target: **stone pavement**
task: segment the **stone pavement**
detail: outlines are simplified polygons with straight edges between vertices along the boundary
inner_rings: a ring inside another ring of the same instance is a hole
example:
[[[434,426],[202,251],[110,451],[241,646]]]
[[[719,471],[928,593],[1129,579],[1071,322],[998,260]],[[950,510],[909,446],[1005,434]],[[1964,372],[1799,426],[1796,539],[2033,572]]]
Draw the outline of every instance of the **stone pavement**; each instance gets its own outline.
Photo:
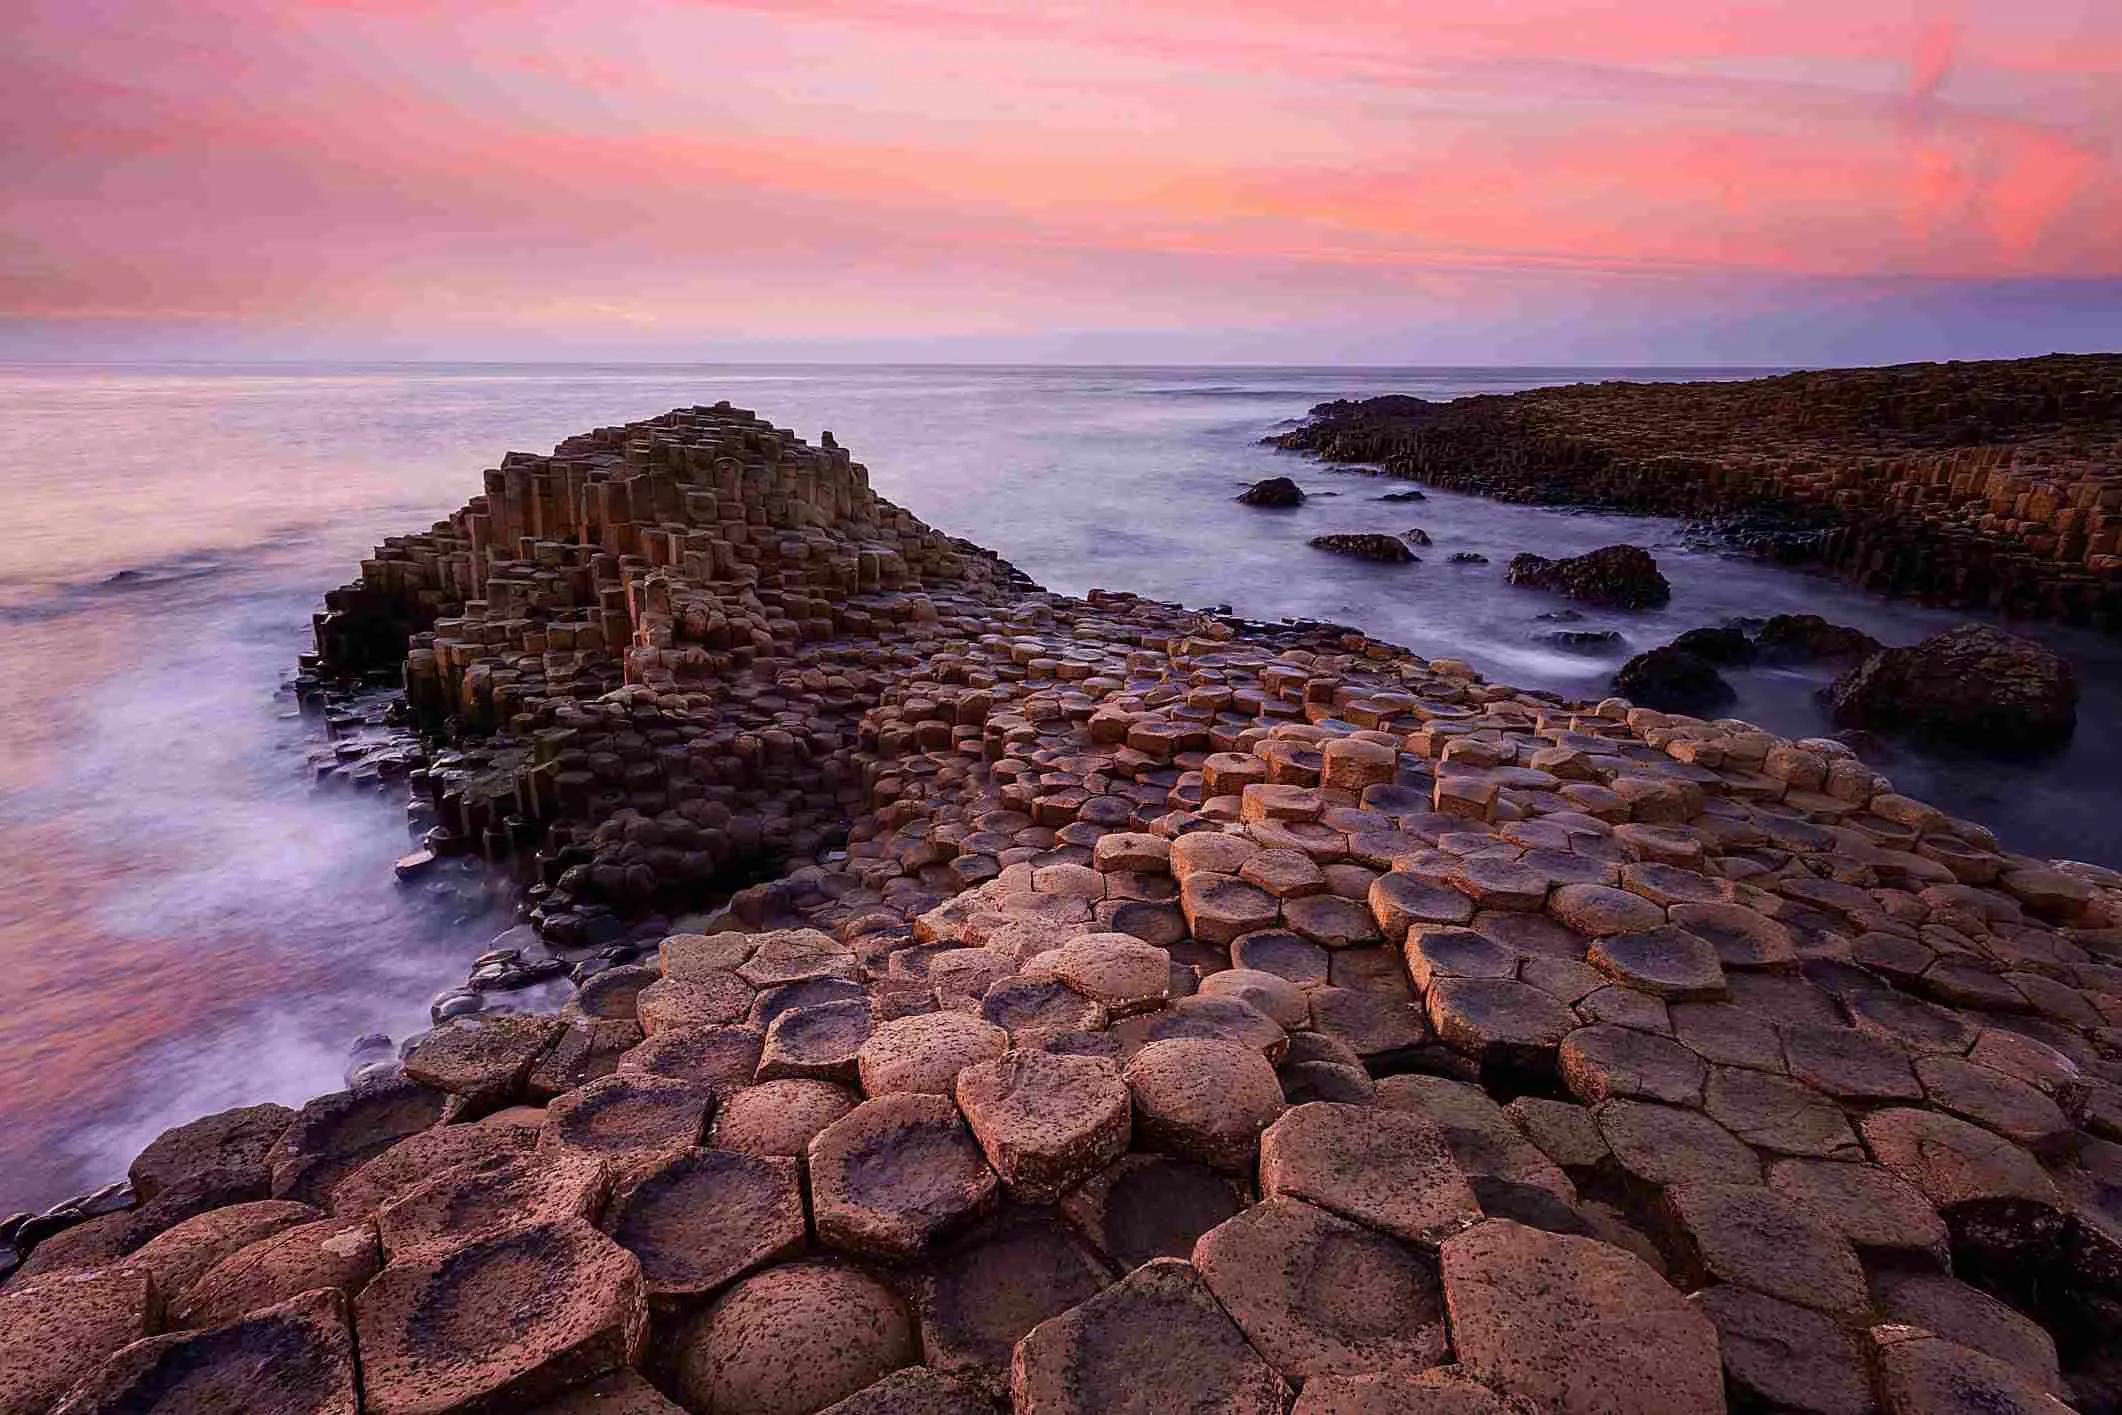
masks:
[[[488,731],[476,769],[445,775],[445,847],[525,855],[538,956],[587,961],[578,998],[555,1019],[488,1010],[445,1022],[411,1046],[402,1072],[308,1104],[210,1116],[162,1137],[134,1167],[136,1205],[44,1239],[0,1290],[0,1410],[974,1412],[2017,1411],[2116,1408],[2122,1365],[2122,876],[2011,854],[1981,828],[1901,795],[1837,743],[1522,692],[1333,627],[1245,625],[1119,594],[1052,596],[873,497],[858,466],[721,407],[600,433],[489,475],[487,495],[433,534],[393,542],[319,622],[326,660],[360,667],[394,623],[413,628],[407,691],[435,719]],[[645,962],[583,950],[663,918]]]

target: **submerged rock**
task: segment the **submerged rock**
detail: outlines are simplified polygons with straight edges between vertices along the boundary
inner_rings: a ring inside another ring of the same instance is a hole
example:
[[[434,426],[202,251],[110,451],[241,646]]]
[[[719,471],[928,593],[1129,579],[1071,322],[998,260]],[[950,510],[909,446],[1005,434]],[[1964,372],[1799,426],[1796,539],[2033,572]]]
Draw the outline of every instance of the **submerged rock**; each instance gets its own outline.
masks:
[[[1407,503],[1427,500],[1426,493],[1416,488],[1383,494],[1372,499],[1386,503]]]
[[[1712,662],[1675,644],[1658,647],[1638,655],[1626,662],[1613,679],[1614,692],[1641,706],[1699,715],[1733,701],[1737,695]]]
[[[1306,493],[1289,477],[1275,477],[1258,481],[1235,499],[1242,504],[1258,507],[1279,509],[1297,507],[1306,499]]]
[[[1536,635],[1536,640],[1568,652],[1591,654],[1597,654],[1622,643],[1622,637],[1617,630],[1552,630]]]
[[[1480,553],[1462,551],[1452,553],[1448,558],[1451,563],[1464,564],[1490,564],[1488,557]]]
[[[1835,722],[1844,727],[1899,728],[2002,755],[2056,746],[2069,738],[2075,728],[2078,691],[2075,673],[2068,661],[2044,645],[1985,626],[1967,624],[1937,635],[1915,646],[1880,650],[1837,679],[1826,694]]]
[[[1353,533],[1324,535],[1311,538],[1307,543],[1313,548],[1351,557],[1389,563],[1411,563],[1418,559],[1401,539],[1390,535]]]
[[[1505,578],[1511,584],[1556,592],[1584,602],[1629,609],[1654,608],[1670,602],[1671,589],[1653,557],[1640,547],[1625,544],[1604,547],[1573,558],[1556,560],[1525,552],[1512,558]]]

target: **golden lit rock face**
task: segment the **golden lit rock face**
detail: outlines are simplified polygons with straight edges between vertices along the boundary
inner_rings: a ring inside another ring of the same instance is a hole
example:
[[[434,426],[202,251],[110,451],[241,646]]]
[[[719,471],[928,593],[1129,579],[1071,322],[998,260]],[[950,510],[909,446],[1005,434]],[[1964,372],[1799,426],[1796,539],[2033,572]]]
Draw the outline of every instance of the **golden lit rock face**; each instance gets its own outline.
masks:
[[[536,851],[529,949],[584,972],[563,1024],[457,1021],[412,1049],[408,1074],[286,1112],[247,1112],[171,1132],[141,1159],[153,1200],[45,1239],[0,1299],[32,1317],[30,1342],[79,1333],[101,1390],[140,1374],[115,1348],[169,1311],[211,1311],[198,1380],[286,1323],[284,1269],[327,1274],[298,1331],[327,1389],[349,1350],[387,1409],[575,1399],[643,1370],[689,1409],[970,1409],[1006,1393],[1019,1410],[1089,1410],[1214,1393],[1221,1409],[1370,1409],[1371,1379],[1413,1382],[1464,1409],[1719,1410],[1727,1386],[1798,1403],[1965,1381],[2033,1400],[2072,1378],[2116,1298],[2122,875],[2005,852],[1986,830],[1909,799],[1831,740],[1788,743],[1744,724],[1531,695],[1340,629],[1227,621],[1123,594],[1047,595],[867,494],[858,466],[720,408],[600,433],[493,473],[488,494],[430,535],[391,542],[318,626],[327,663],[352,668],[397,624],[418,624],[405,665],[415,702],[460,731],[424,778],[457,847]],[[240,1283],[167,1269],[179,1290],[60,1302],[46,1282],[161,1259],[155,1235],[262,1198],[266,1181],[378,1240],[383,1266],[293,1252]],[[191,1154],[227,1156],[218,1180],[182,1173]],[[1781,1331],[1816,1332],[1800,1358],[1774,1345]],[[0,1372],[28,1349],[0,1330]]]

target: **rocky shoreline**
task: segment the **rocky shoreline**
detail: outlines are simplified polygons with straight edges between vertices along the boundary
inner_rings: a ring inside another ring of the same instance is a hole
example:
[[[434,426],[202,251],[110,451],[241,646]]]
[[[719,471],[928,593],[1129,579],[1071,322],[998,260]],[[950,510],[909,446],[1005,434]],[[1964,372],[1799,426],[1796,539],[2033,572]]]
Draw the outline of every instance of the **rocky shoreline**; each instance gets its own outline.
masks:
[[[1652,513],[1693,519],[1723,542],[1781,561],[1819,564],[1877,593],[2122,630],[2122,354],[2054,357],[1810,372],[1740,382],[1583,384],[1435,402],[1403,395],[1321,404],[1303,426],[1268,439],[1273,445],[1435,486],[1530,504]]]
[[[399,869],[410,881],[474,855],[523,880],[523,913],[433,1028],[332,1096],[205,1117],[158,1138],[118,1188],[61,1214],[0,1225],[0,1411],[1092,1412],[1915,1411],[2117,1409],[2122,1385],[2122,874],[2005,852],[1987,830],[1910,799],[1834,740],[1786,741],[1742,723],[1522,692],[1333,625],[1261,625],[1110,592],[1058,596],[876,496],[849,455],[717,404],[509,456],[449,521],[385,543],[319,616],[302,692],[396,676],[432,747],[397,757],[426,836]],[[509,1010],[509,987],[566,974],[577,986],[556,1016]]]

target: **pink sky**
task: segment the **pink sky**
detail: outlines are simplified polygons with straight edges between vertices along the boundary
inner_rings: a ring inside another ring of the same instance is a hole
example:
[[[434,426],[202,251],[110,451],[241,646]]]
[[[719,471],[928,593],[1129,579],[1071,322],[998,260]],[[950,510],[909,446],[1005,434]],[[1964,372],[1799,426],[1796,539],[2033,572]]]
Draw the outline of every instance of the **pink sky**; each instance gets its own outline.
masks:
[[[678,0],[620,5],[574,0],[0,0],[0,355],[805,356],[1749,362],[2003,353],[2116,344],[2122,317],[2122,6],[2111,0],[1497,0],[1484,4],[1144,0],[1071,6],[991,0]]]

